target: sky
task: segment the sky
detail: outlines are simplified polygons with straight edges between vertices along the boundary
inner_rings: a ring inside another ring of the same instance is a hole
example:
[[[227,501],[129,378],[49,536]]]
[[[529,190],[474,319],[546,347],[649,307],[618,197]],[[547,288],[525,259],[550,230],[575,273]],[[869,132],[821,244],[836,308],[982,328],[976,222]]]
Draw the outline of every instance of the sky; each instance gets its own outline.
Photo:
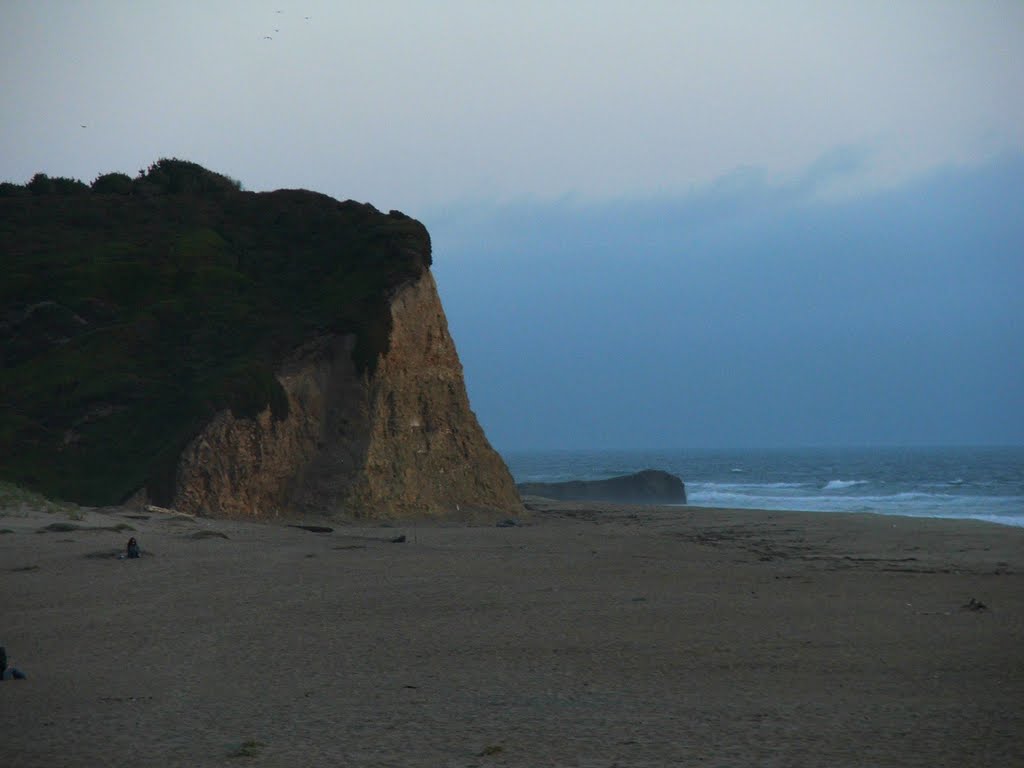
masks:
[[[162,156],[188,159],[240,180],[246,189],[305,188],[407,212],[425,222],[432,235],[435,274],[464,367],[471,402],[493,444],[501,449],[732,447],[901,444],[1024,444],[1024,88],[1024,2],[737,2],[374,2],[93,2],[8,0],[0,5],[0,180],[25,182],[36,172],[91,180],[102,172],[136,172]]]

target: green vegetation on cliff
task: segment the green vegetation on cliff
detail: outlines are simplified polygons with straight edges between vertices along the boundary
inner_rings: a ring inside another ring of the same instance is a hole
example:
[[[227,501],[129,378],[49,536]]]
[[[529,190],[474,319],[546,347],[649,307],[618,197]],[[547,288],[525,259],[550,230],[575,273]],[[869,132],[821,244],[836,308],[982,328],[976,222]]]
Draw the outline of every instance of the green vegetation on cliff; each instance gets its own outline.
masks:
[[[273,372],[295,347],[322,333],[355,333],[357,366],[370,370],[390,336],[389,298],[397,286],[419,276],[430,264],[430,241],[424,226],[400,213],[383,214],[370,206],[300,190],[254,193],[242,191],[238,182],[183,160],[160,160],[133,179],[124,174],[103,174],[91,184],[37,174],[27,185],[0,185],[0,477],[50,495],[86,504],[115,504],[146,484],[158,499],[169,492],[178,453],[215,412],[227,407],[239,416],[253,416],[268,406],[279,417],[288,404]]]

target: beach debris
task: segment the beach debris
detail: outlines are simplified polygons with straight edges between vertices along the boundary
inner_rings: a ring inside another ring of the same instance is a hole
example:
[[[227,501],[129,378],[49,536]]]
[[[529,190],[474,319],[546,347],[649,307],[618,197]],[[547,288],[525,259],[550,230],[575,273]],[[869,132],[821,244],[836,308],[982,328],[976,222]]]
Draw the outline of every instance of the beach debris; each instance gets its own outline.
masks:
[[[328,533],[333,532],[333,528],[325,526],[295,524],[294,524],[289,524],[288,527],[297,528],[316,533]]]
[[[988,606],[981,601],[971,597],[969,601],[961,607],[961,611],[966,611],[979,612],[988,610]]]
[[[390,543],[405,543],[407,539],[403,533],[402,535],[397,536],[390,539]]]
[[[151,513],[170,515],[185,515],[188,517],[193,518],[196,516],[170,508],[150,504],[144,505],[144,510]]]
[[[516,520],[512,518],[508,518],[500,521],[496,524],[496,527],[502,528],[519,527],[521,524]]]

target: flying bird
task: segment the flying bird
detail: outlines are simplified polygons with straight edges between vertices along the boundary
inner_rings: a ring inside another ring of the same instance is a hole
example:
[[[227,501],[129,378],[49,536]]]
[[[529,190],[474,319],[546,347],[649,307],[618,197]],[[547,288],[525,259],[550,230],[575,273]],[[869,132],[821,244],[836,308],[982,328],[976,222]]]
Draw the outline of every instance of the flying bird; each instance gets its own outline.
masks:
[[[270,36],[264,36],[263,39],[267,40],[271,40],[274,39]]]

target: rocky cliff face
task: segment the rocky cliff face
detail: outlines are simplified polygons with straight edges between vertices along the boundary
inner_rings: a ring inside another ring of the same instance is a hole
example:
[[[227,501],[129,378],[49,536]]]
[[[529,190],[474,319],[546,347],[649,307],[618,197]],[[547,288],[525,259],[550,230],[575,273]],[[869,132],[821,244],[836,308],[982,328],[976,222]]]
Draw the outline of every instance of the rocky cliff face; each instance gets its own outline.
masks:
[[[277,374],[290,406],[286,417],[276,420],[269,407],[252,419],[236,418],[229,409],[219,413],[185,449],[177,467],[173,506],[194,513],[265,518],[295,510],[366,517],[470,517],[513,513],[522,509],[514,483],[500,456],[491,448],[469,405],[461,367],[431,272],[425,270],[420,278],[400,287],[391,301],[391,329],[387,347],[372,368],[359,372],[352,358],[354,336],[322,336],[298,350]]]

